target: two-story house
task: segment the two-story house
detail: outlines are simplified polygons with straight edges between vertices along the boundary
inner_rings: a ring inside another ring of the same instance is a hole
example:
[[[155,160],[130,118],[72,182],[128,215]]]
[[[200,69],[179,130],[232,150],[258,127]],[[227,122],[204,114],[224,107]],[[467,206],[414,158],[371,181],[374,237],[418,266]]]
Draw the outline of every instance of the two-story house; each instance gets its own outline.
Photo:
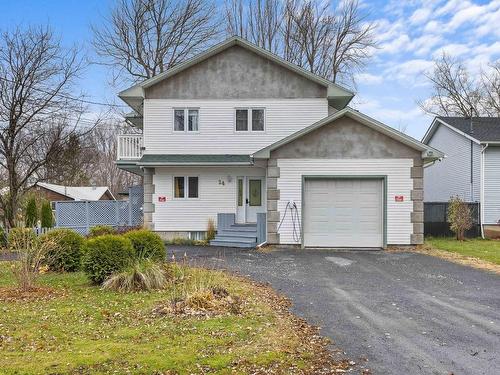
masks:
[[[167,237],[196,237],[205,231],[209,219],[217,220],[218,235],[213,245],[254,246],[261,242],[312,247],[383,247],[388,244],[414,244],[423,242],[423,165],[443,155],[439,152],[347,106],[354,94],[350,91],[288,62],[269,52],[238,37],[232,37],[195,57],[118,94],[135,111],[128,119],[143,130],[142,135],[121,135],[119,141],[118,166],[144,176],[144,224]]]
[[[458,196],[467,202],[480,204],[480,219],[483,231],[489,232],[493,236],[500,237],[500,117],[475,117],[471,118],[457,117],[436,117],[432,123],[423,139],[423,143],[439,149],[446,154],[445,158],[430,165],[425,170],[424,198],[426,202],[447,202],[452,196]]]

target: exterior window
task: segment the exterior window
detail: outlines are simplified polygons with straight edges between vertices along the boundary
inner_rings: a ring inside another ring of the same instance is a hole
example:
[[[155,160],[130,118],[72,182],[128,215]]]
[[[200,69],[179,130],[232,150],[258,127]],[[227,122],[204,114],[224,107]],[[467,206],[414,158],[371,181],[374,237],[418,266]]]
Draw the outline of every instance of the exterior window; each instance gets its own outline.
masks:
[[[249,131],[262,132],[265,130],[265,110],[262,108],[241,108],[236,110],[236,119],[235,130],[238,131],[245,132]]]
[[[236,131],[248,131],[248,110],[246,109],[237,109],[236,112]]]
[[[264,131],[264,110],[262,109],[252,109],[252,131]]]
[[[198,110],[196,109],[189,109],[188,112],[188,131],[198,131]]]
[[[185,126],[184,122],[185,122],[184,110],[181,110],[178,109],[174,110],[174,131],[183,131],[185,130]]]
[[[190,132],[198,132],[199,128],[199,109],[190,109],[184,108],[186,109],[174,109],[174,131],[183,132],[187,131]]]
[[[174,177],[174,197],[177,198],[184,198],[185,196],[185,178],[183,177]]]
[[[256,180],[249,179],[249,205],[252,206],[261,206],[262,204],[262,184],[260,179]]]
[[[174,198],[199,198],[199,178],[195,177],[176,176],[174,179]]]
[[[188,177],[188,197],[191,198],[198,198],[198,177]]]

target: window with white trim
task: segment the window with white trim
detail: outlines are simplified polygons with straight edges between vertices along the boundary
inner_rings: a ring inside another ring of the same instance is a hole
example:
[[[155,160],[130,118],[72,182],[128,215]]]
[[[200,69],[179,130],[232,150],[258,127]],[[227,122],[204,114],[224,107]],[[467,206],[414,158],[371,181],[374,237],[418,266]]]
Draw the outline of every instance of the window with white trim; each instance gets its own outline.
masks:
[[[174,132],[199,132],[199,109],[195,108],[174,108]]]
[[[187,198],[199,198],[199,178],[196,176],[174,176],[174,198],[180,199]]]
[[[249,131],[256,132],[261,132],[265,131],[265,108],[235,108],[235,131],[240,132],[245,132]]]

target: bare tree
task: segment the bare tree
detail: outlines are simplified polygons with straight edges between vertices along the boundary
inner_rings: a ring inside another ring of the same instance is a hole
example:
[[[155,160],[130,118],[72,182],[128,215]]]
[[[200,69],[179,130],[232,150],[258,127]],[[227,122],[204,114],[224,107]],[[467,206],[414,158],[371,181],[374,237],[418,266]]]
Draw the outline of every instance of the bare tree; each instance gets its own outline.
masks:
[[[121,77],[128,81],[138,81],[152,77],[179,63],[204,49],[215,41],[219,33],[219,24],[214,3],[209,0],[119,0],[112,10],[110,17],[102,27],[93,26],[94,38],[93,44],[97,52],[103,59],[103,63],[119,68],[115,71],[115,78]]]
[[[354,82],[353,77],[355,72],[363,68],[376,44],[374,36],[374,27],[361,12],[357,0],[344,0],[333,9],[330,3],[317,0],[302,2],[298,0],[247,0],[228,0],[225,5],[226,29],[227,34],[241,36],[299,66],[333,81]]]
[[[84,111],[81,101],[70,96],[74,83],[83,68],[76,50],[66,50],[61,47],[59,41],[48,28],[39,27],[2,32],[0,39],[0,175],[4,176],[0,198],[0,207],[4,214],[4,223],[9,226],[14,226],[20,198],[34,183],[43,178],[49,160],[55,160],[62,150],[66,148],[73,137],[81,135],[80,118]]]
[[[484,95],[483,89],[480,81],[471,76],[464,64],[460,61],[443,54],[440,59],[435,61],[435,66],[432,72],[424,74],[431,83],[433,87],[433,93],[428,101],[420,103],[420,106],[427,112],[434,115],[474,117],[480,116],[483,112],[482,107],[482,102]]]
[[[486,113],[490,116],[500,116],[500,60],[499,60],[490,65],[490,69],[483,70],[481,74],[481,79],[483,86],[485,89],[485,96],[484,100]]]

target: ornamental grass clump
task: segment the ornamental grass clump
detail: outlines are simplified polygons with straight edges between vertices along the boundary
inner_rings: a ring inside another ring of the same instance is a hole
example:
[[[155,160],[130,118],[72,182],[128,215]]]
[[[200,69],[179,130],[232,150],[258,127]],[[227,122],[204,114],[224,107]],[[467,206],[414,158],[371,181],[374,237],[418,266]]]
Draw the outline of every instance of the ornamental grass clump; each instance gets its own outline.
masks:
[[[167,273],[161,265],[151,260],[145,259],[134,262],[134,264],[122,271],[111,275],[103,284],[103,288],[123,292],[146,291],[156,290],[164,288],[168,280]]]

